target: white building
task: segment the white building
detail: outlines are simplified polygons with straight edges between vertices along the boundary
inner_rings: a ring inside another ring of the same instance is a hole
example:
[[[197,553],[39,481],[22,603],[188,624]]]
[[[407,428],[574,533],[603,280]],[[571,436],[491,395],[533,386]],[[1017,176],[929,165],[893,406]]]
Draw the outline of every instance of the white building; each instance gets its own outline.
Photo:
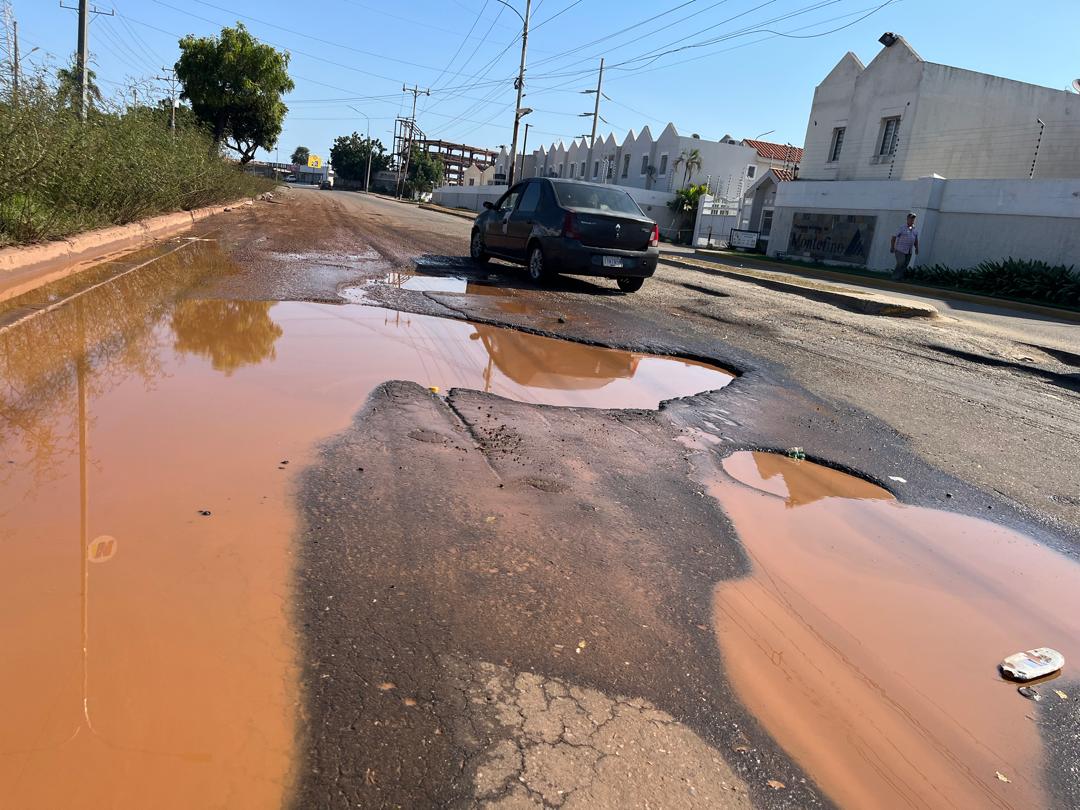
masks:
[[[886,34],[881,38],[885,46],[867,66],[849,51],[816,88],[805,139],[805,154],[798,175],[801,180],[851,180],[914,179],[935,174],[951,179],[1025,178],[1080,178],[1080,95],[925,61],[919,56],[903,37]]]
[[[495,173],[495,165],[483,167],[475,163],[470,163],[466,168],[462,174],[461,186],[479,186],[490,185],[493,181]]]
[[[716,141],[706,140],[697,135],[682,135],[670,122],[656,138],[647,125],[639,132],[629,131],[620,144],[612,134],[599,137],[591,150],[586,138],[577,139],[566,146],[562,142],[536,148],[529,156],[523,176],[560,177],[610,183],[649,191],[672,192],[690,184],[707,184],[720,196],[737,200],[761,172],[773,167],[791,169],[801,158],[802,150],[794,146],[757,141],[738,141],[728,136]],[[700,163],[687,169],[687,161],[695,152]]]

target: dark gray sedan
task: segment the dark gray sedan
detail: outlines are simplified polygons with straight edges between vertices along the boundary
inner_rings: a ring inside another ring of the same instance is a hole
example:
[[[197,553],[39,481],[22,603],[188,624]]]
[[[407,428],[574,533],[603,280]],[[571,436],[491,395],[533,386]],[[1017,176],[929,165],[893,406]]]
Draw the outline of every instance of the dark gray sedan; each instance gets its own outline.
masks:
[[[623,189],[613,186],[558,179],[531,178],[513,186],[496,202],[485,202],[485,210],[475,220],[471,237],[471,257],[483,263],[492,256],[527,265],[530,277],[538,284],[557,273],[615,278],[622,291],[633,292],[641,288],[645,279],[654,274],[659,254],[659,230],[657,224],[644,215],[632,197]]]

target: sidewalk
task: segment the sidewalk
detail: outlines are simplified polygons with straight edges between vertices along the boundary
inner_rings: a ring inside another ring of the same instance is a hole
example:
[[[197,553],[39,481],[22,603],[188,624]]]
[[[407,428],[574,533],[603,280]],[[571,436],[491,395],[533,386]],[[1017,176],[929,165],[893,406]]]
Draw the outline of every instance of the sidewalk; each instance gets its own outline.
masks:
[[[701,269],[714,269],[725,274],[743,275],[748,279],[767,280],[811,289],[824,286],[837,293],[873,296],[883,292],[892,300],[932,306],[942,315],[979,324],[1029,342],[1052,343],[1073,350],[1080,344],[1080,313],[1044,306],[894,281],[886,278],[860,276],[838,271],[798,267],[752,255],[722,251],[689,251],[685,248],[664,245],[661,251],[661,260],[681,264],[688,261]]]
[[[665,251],[660,255],[662,263],[745,281],[779,291],[830,304],[846,310],[869,315],[904,318],[934,318],[939,314],[937,308],[929,303],[882,295],[874,291],[823,283],[818,281],[780,273],[713,261],[689,253]]]

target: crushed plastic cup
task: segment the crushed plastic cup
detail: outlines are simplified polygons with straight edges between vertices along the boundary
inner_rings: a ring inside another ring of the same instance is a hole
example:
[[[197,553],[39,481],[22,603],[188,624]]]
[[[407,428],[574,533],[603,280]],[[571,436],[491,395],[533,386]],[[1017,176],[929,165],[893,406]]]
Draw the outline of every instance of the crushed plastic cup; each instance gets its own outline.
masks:
[[[1017,681],[1028,681],[1052,674],[1062,669],[1065,663],[1064,656],[1058,651],[1044,647],[1013,654],[1005,658],[999,665],[1002,674],[1007,678]]]

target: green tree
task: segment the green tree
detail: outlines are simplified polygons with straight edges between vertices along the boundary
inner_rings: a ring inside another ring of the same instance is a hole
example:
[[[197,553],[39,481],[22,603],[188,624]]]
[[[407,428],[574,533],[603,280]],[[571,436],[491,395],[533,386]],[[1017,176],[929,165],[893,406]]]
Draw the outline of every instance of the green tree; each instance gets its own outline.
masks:
[[[76,110],[80,107],[81,99],[81,86],[80,75],[77,61],[73,61],[70,67],[57,69],[57,86],[56,95],[62,104]],[[103,95],[96,81],[96,72],[88,66],[87,71],[87,90],[88,108],[92,109],[96,106],[101,106],[103,102]]]
[[[414,147],[411,154],[405,186],[406,196],[413,197],[420,193],[430,192],[444,181],[444,166],[441,159],[429,152]]]
[[[198,355],[209,359],[213,368],[229,376],[244,365],[253,365],[276,357],[274,345],[284,331],[269,315],[272,302],[200,300],[191,299],[179,302],[172,313],[170,325],[175,336],[174,347],[177,351]]]
[[[290,158],[290,162],[294,164],[306,166],[310,155],[310,150],[304,146],[298,146],[293,152]]]
[[[189,101],[196,116],[209,127],[215,144],[222,145],[238,153],[242,164],[252,160],[258,148],[272,149],[281,133],[284,117],[288,110],[281,97],[295,87],[288,73],[289,55],[257,41],[240,22],[235,28],[223,28],[219,37],[195,37],[189,34],[180,41],[181,56],[175,65],[176,74],[183,86],[182,98]]]
[[[668,202],[668,207],[679,216],[678,229],[681,236],[682,231],[687,230],[692,234],[701,197],[708,192],[708,187],[703,184],[698,185],[691,185],[676,191],[674,199]]]
[[[704,164],[699,149],[694,148],[689,150],[683,150],[679,157],[673,162],[673,167],[677,170],[681,164],[684,169],[684,178],[683,187],[687,186],[693,173],[700,170]]]
[[[381,142],[376,139],[367,139],[355,132],[350,135],[337,137],[330,151],[330,158],[336,176],[349,181],[364,182],[367,177],[369,153],[371,157],[371,175],[388,168],[390,161]]]

